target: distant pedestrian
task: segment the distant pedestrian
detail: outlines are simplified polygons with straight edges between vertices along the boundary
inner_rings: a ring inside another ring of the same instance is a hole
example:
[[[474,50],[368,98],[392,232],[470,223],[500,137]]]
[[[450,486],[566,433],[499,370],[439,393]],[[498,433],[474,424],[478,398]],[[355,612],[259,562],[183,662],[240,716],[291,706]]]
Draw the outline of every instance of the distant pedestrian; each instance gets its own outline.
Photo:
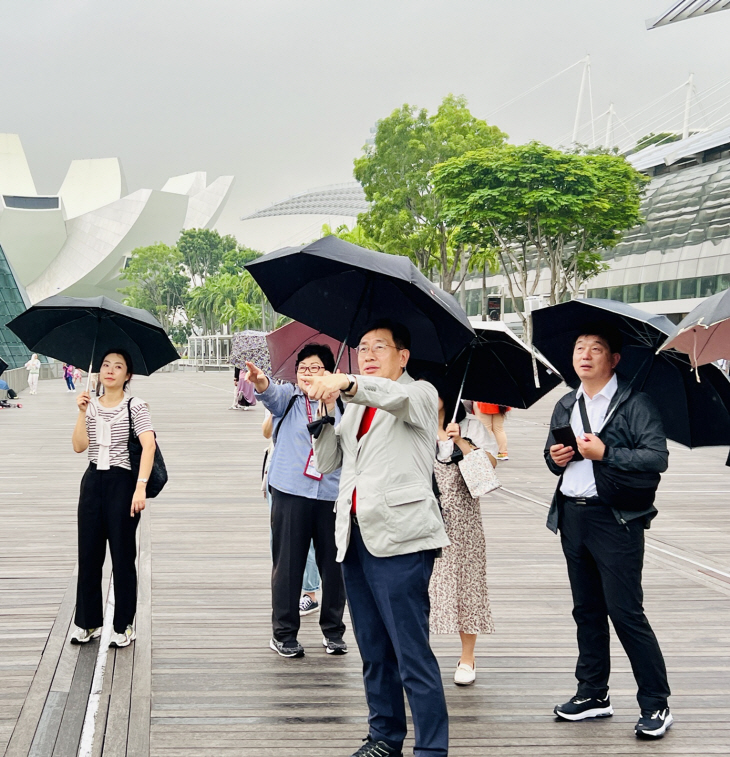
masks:
[[[491,432],[496,440],[498,447],[497,459],[504,461],[509,460],[507,437],[504,427],[504,420],[507,413],[511,408],[504,406],[490,403],[480,402],[475,402],[474,407],[475,415],[483,424],[487,430]]]
[[[33,395],[37,394],[38,381],[41,367],[41,363],[37,355],[34,353],[29,361],[27,361],[24,367],[28,370],[28,378],[29,394]]]
[[[82,372],[80,368],[76,367],[73,372],[73,376],[74,386],[78,386],[82,378]]]
[[[429,588],[431,604],[430,629],[435,634],[460,634],[461,654],[454,676],[454,682],[461,686],[473,684],[476,679],[475,647],[478,634],[494,632],[494,628],[488,596],[486,546],[479,499],[473,498],[465,484],[457,461],[479,447],[489,454],[491,464],[496,466],[497,447],[481,423],[473,416],[468,416],[463,407],[459,404],[455,422],[450,422],[454,414],[456,398],[439,386],[439,418],[437,454],[434,470],[446,532],[451,544],[444,548],[441,559],[436,560]]]
[[[556,403],[544,455],[549,469],[560,477],[548,518],[548,528],[560,533],[572,592],[579,651],[576,673],[578,684],[576,696],[553,710],[558,717],[571,721],[610,716],[614,713],[609,699],[610,645],[609,618],[628,657],[638,686],[637,698],[642,712],[634,730],[638,737],[661,738],[674,721],[667,702],[670,694],[665,664],[657,639],[644,613],[642,579],[644,531],[658,512],[653,504],[661,473],[668,467],[668,451],[660,414],[651,399],[614,374],[621,355],[621,335],[607,324],[587,325],[574,344],[573,367],[582,384]],[[572,430],[578,447],[556,443],[557,428],[561,437]],[[574,460],[578,452],[583,458]]]
[[[281,656],[291,658],[304,656],[304,650],[297,638],[300,626],[300,606],[303,577],[312,540],[322,583],[320,622],[325,650],[328,654],[341,655],[347,653],[347,645],[343,638],[345,627],[343,617],[346,598],[341,569],[336,560],[334,507],[339,485],[339,472],[324,474],[318,470],[308,424],[313,421],[318,408],[305,393],[313,379],[320,374],[334,369],[334,357],[328,346],[309,343],[298,353],[296,363],[297,384],[275,384],[255,365],[247,363],[247,378],[255,386],[256,396],[273,415],[273,435],[274,447],[268,471],[268,485],[271,491],[272,561],[272,636],[269,646]],[[341,415],[336,393],[326,401],[330,412],[338,422]]]
[[[437,393],[432,384],[415,380],[405,371],[410,355],[410,333],[403,325],[383,319],[366,326],[357,348],[360,375],[326,374],[313,377],[309,393],[312,399],[321,399],[336,390],[349,403],[340,426],[324,425],[314,447],[322,471],[342,470],[336,517],[338,560],[342,562],[351,617],[363,664],[363,675],[369,713],[367,741],[351,757],[400,757],[407,730],[404,690],[409,701],[415,735],[416,757],[445,757],[448,753],[448,716],[440,669],[429,642],[429,604],[428,587],[438,550],[449,544],[432,485],[435,442],[438,429]]]
[[[66,382],[67,386],[67,390],[73,392],[75,391],[75,387],[73,378],[74,374],[74,366],[64,363],[63,366],[63,376]]]
[[[103,622],[102,571],[108,542],[112,560],[114,587],[114,624],[110,646],[127,647],[135,638],[133,623],[136,611],[137,581],[135,562],[137,552],[135,535],[141,512],[146,506],[146,486],[153,465],[155,450],[155,438],[148,407],[140,398],[125,397],[125,393],[133,374],[132,359],[125,350],[115,349],[104,356],[99,377],[105,388],[104,397],[92,399],[84,390],[76,399],[79,412],[72,438],[74,451],[80,453],[88,450],[89,465],[82,480],[78,510],[78,575],[75,626],[71,639],[73,644],[82,644],[100,636]],[[143,449],[138,476],[132,473],[128,448],[130,418]]]

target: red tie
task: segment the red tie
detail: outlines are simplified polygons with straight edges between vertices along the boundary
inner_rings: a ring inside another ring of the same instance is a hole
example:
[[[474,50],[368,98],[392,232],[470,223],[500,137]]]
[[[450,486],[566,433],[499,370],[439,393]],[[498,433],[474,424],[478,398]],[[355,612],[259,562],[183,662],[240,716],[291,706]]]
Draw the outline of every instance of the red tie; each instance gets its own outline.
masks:
[[[368,432],[371,426],[376,409],[376,408],[367,406],[362,418],[360,426],[356,437],[358,441]],[[351,513],[356,514],[356,489],[353,489]]]

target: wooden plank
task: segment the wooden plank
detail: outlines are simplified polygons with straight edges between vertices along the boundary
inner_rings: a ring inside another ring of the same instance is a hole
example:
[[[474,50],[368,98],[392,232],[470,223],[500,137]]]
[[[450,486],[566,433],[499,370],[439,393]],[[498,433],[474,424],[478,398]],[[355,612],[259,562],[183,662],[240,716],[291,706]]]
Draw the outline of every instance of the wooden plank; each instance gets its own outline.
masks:
[[[113,669],[108,669],[107,676],[113,671],[113,676],[109,704],[109,709],[104,736],[103,757],[124,757],[127,753],[127,745],[130,717],[130,700],[132,685],[134,662],[134,655],[132,646],[116,650]]]
[[[53,753],[53,757],[70,757],[77,753],[85,716],[96,661],[99,649],[99,640],[94,640],[81,647],[76,668],[64,711],[63,717]]]
[[[69,628],[75,607],[76,579],[75,574],[69,581],[42,655],[5,752],[5,757],[26,757],[29,751],[41,719],[58,663]],[[53,697],[52,705],[54,709],[61,697]],[[51,728],[53,720],[47,718],[43,723]]]
[[[150,512],[143,513],[140,524],[138,574],[138,605],[136,619],[137,638],[134,644],[134,674],[131,685],[131,701],[129,713],[129,720],[127,757],[148,757],[150,750],[151,671],[152,663],[152,625],[151,620],[152,606],[152,565],[150,519]]]
[[[48,694],[45,706],[41,715],[29,753],[29,757],[50,757],[53,753],[67,699],[67,692],[53,691]]]
[[[97,714],[95,719],[94,736],[92,746],[91,757],[102,757],[105,741],[105,734],[107,725],[112,686],[113,682],[117,648],[110,647],[107,653],[107,665],[102,687]]]

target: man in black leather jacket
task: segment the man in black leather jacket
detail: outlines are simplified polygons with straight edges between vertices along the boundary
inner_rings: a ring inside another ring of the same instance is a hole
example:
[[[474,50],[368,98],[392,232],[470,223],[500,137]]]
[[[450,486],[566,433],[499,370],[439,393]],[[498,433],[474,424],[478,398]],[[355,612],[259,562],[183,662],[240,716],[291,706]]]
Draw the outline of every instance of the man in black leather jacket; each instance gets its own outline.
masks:
[[[548,517],[548,528],[560,533],[574,601],[573,615],[577,625],[579,655],[576,671],[579,686],[575,697],[554,709],[556,716],[570,721],[613,715],[608,693],[610,655],[609,616],[630,662],[637,682],[641,716],[634,730],[638,737],[661,738],[673,721],[668,705],[669,688],[662,653],[643,609],[642,573],[644,550],[644,532],[657,512],[653,504],[661,473],[667,469],[668,452],[659,412],[648,395],[635,391],[615,374],[621,347],[620,334],[605,324],[594,324],[576,339],[572,363],[582,385],[556,403],[544,455],[549,469],[560,477]],[[556,443],[552,430],[570,425],[575,435],[577,449]]]

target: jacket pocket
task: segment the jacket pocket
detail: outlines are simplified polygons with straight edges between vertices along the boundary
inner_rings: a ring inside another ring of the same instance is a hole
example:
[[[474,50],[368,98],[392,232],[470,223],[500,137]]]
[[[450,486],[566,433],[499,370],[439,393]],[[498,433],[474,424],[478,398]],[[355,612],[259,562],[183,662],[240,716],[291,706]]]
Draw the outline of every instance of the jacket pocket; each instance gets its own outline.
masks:
[[[390,490],[385,493],[385,502],[389,507],[393,507],[427,500],[432,493],[430,490],[426,490],[423,486],[416,484],[395,488]]]

